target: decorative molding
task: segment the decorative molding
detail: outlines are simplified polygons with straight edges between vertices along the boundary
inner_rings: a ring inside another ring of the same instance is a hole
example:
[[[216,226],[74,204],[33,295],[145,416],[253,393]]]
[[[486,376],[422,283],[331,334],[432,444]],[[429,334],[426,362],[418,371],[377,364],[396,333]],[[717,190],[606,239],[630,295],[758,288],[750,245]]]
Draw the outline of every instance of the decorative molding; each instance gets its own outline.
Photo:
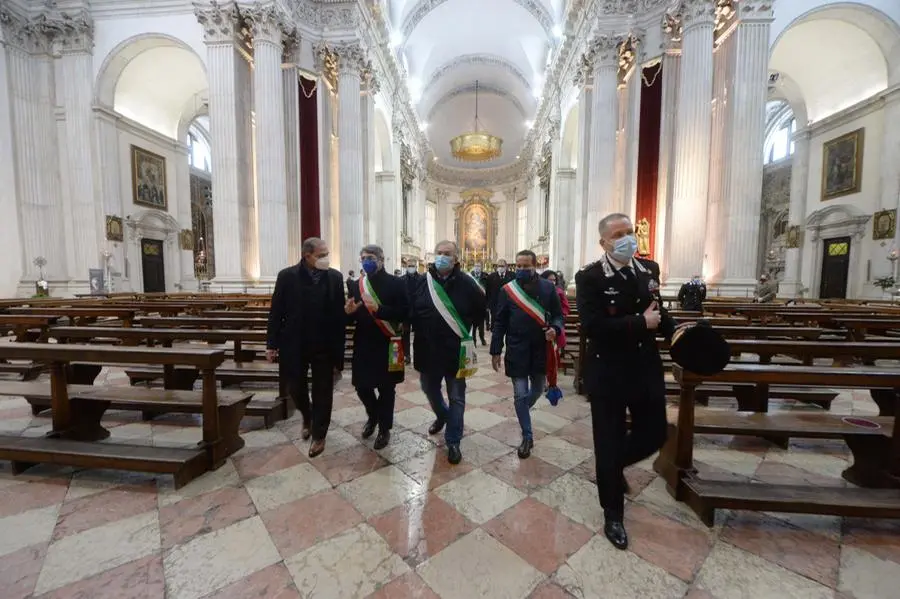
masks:
[[[601,14],[610,15],[630,15],[655,10],[669,3],[670,0],[603,0],[600,10]]]
[[[241,17],[236,4],[230,1],[221,3],[215,0],[211,0],[208,4],[194,3],[194,10],[195,15],[203,30],[205,42],[209,44],[231,44],[235,42],[240,32]]]
[[[343,42],[345,43],[336,44],[331,47],[331,51],[337,59],[338,75],[345,74],[357,74],[361,76],[366,71],[371,69],[371,63],[368,59],[365,51],[360,44],[351,42]]]
[[[664,12],[662,19],[662,39],[661,48],[665,50],[673,50],[680,47],[683,36],[682,18],[679,12],[673,10]]]
[[[0,40],[33,54],[47,54],[55,56],[72,53],[91,53],[93,49],[94,23],[88,11],[80,10],[69,13],[60,12],[55,2],[47,2],[41,12],[29,18],[18,15],[5,6],[0,7]]]
[[[503,89],[489,85],[478,83],[478,93],[494,95],[510,102],[520,112],[523,117],[528,116],[527,112],[516,96]],[[476,88],[475,84],[468,84],[451,90],[440,98],[434,104],[429,110],[427,117],[427,121],[432,121],[437,110],[442,106],[451,100],[461,95],[474,93]]]
[[[319,44],[314,49],[316,61],[316,68],[331,88],[336,92],[338,88],[339,59],[335,52],[325,44]]]
[[[291,22],[291,17],[277,2],[264,5],[255,5],[241,9],[241,13],[249,26],[250,32],[254,42],[265,42],[277,45],[282,45],[284,39],[294,33],[295,29]]]
[[[494,186],[507,184],[524,179],[527,162],[522,159],[501,167],[478,169],[467,169],[452,167],[433,161],[428,162],[427,173],[431,180],[448,186],[464,188]]]
[[[645,32],[641,31],[634,31],[628,33],[625,37],[619,44],[617,49],[618,55],[618,82],[620,87],[626,85],[630,74],[635,66],[640,60],[641,49]]]
[[[403,21],[401,28],[403,39],[409,39],[415,29],[429,14],[448,0],[420,0],[409,11]],[[541,25],[549,39],[553,38],[554,19],[541,0],[512,0],[517,4],[522,7]]]
[[[856,104],[841,111],[809,124],[805,130],[812,136],[817,136],[851,123],[867,115],[884,108],[885,104],[900,99],[900,83],[886,90],[869,97]]]
[[[510,73],[526,88],[530,88],[530,82],[516,65],[505,58],[500,56],[488,54],[467,54],[460,56],[438,68],[432,75],[428,82],[424,87],[426,91],[441,78],[453,70],[463,67],[479,65],[482,66],[488,66],[500,68]]]

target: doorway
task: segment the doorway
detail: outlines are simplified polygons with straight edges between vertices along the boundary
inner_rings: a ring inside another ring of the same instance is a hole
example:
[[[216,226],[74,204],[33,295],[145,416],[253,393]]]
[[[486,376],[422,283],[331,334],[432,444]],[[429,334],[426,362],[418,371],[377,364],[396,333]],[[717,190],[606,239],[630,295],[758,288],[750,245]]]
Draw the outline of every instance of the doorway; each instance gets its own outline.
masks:
[[[820,290],[819,297],[825,299],[833,298],[840,299],[846,299],[848,279],[851,237],[846,237],[824,239]]]
[[[163,243],[161,240],[143,238],[141,241],[141,249],[143,280],[143,287],[144,293],[160,293],[166,291],[165,286],[164,254]]]

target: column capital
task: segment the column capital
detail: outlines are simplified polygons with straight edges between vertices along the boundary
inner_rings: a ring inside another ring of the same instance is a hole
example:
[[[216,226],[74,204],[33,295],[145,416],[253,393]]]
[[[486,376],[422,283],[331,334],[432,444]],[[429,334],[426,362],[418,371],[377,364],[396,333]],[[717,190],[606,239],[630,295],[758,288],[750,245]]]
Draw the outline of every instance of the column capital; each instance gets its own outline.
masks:
[[[743,22],[752,21],[764,21],[771,22],[774,17],[773,4],[773,0],[735,0],[737,5],[736,8],[739,20]]]
[[[620,86],[625,85],[628,75],[638,62],[645,33],[643,30],[635,30],[627,34],[618,46],[618,81]]]
[[[672,51],[680,49],[683,35],[683,31],[681,14],[676,10],[665,11],[662,20],[662,37],[661,48],[667,51]]]
[[[625,35],[619,34],[601,33],[593,38],[590,43],[589,48],[594,69],[597,70],[603,67],[613,67],[618,64],[619,56],[619,45],[625,40]]]
[[[294,29],[289,16],[276,2],[263,5],[256,5],[246,8],[241,11],[249,26],[254,43],[268,43],[281,46],[285,37],[293,33]]]
[[[314,54],[316,62],[316,69],[321,72],[322,76],[333,90],[338,90],[338,64],[339,60],[337,54],[326,43],[319,43],[314,48]]]
[[[0,42],[8,43],[29,53],[59,55],[66,53],[91,53],[93,48],[93,21],[88,13],[84,10],[71,13],[63,13],[53,7],[31,19],[25,19],[4,8],[0,10]]]
[[[352,74],[361,75],[365,71],[371,69],[371,64],[366,55],[365,51],[359,43],[349,42],[333,46],[332,51],[337,56],[338,64],[339,74]]]
[[[715,23],[717,14],[719,11],[718,0],[680,0],[675,10],[677,11],[680,16],[683,28],[687,29],[697,25],[711,25]]]
[[[300,48],[300,36],[297,30],[284,35],[282,43],[283,58],[286,63],[298,63],[299,59],[298,52]]]
[[[207,44],[229,44],[234,42],[239,31],[240,15],[235,2],[231,1],[219,2],[215,0],[211,0],[208,4],[194,3],[194,12],[197,19],[203,29],[204,39]]]

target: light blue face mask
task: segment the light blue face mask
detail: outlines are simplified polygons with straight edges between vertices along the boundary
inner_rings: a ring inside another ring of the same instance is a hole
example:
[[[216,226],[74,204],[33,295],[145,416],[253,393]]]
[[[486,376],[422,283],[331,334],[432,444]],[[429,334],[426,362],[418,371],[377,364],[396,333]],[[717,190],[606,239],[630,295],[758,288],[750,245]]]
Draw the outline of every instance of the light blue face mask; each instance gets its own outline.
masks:
[[[453,268],[453,261],[450,256],[442,255],[437,255],[434,260],[434,264],[436,269],[440,272],[446,272]]]
[[[613,242],[613,250],[611,253],[612,257],[619,262],[624,263],[628,263],[637,251],[638,245],[635,235],[627,235],[618,239]]]

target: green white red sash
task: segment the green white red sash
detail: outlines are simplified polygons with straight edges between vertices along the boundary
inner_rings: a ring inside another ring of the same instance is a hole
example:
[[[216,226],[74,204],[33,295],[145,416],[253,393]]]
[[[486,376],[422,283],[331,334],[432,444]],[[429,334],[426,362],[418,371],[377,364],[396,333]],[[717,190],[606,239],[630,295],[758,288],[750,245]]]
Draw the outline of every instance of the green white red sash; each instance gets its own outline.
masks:
[[[359,286],[360,294],[363,299],[368,298],[375,304],[375,308],[366,307],[378,327],[385,335],[389,339],[388,348],[388,370],[392,372],[404,370],[404,365],[405,357],[402,344],[401,332],[396,324],[377,318],[376,313],[378,309],[382,304],[375,291],[370,281],[368,276],[364,276],[359,279]]]
[[[530,316],[542,327],[547,327],[546,312],[537,300],[526,293],[521,287],[518,282],[514,280],[505,285],[503,288],[512,301],[516,303],[524,312]]]
[[[475,353],[474,344],[471,334],[443,287],[436,282],[429,271],[425,276],[430,297],[436,309],[450,329],[460,338],[461,343],[460,347],[459,368],[456,378],[466,378],[473,375],[477,370],[477,357]]]
[[[482,294],[486,294],[486,291],[480,280],[470,273],[463,271],[464,273],[465,274],[475,282]]]

